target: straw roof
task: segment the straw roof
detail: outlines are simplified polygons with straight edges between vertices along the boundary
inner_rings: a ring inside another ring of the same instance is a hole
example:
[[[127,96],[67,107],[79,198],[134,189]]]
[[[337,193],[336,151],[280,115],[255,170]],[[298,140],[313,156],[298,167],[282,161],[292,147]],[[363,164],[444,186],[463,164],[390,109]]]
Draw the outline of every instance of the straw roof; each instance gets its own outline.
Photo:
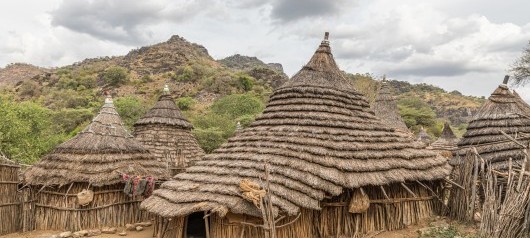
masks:
[[[433,140],[432,138],[426,131],[422,126],[417,136],[417,141],[421,142],[426,145],[429,145]]]
[[[142,117],[136,122],[134,126],[158,124],[159,125],[168,125],[183,129],[189,130],[193,129],[193,125],[186,119],[184,117],[176,105],[168,91],[167,86],[164,90],[167,90],[167,91],[159,97],[159,99],[153,107]]]
[[[383,80],[377,96],[372,106],[372,108],[375,113],[375,115],[383,121],[383,123],[400,131],[407,133],[411,133],[399,113],[397,105],[397,97],[395,96],[390,84],[385,80]]]
[[[169,89],[166,84],[164,93],[150,110],[134,124],[135,129],[134,134],[135,138],[143,144],[158,160],[165,161],[169,159],[173,161],[166,161],[174,163],[180,167],[185,167],[188,163],[199,159],[204,153],[200,147],[196,139],[191,132],[193,125],[183,116],[169,93]]]
[[[274,212],[283,212],[289,215],[297,214],[301,208],[320,210],[320,201],[326,197],[340,195],[344,189],[372,185],[380,185],[406,181],[441,179],[449,174],[450,168],[445,159],[432,151],[424,149],[423,145],[385,125],[374,115],[366,98],[354,88],[352,81],[348,80],[338,68],[331,53],[329,42],[325,39],[307,64],[286,83],[274,91],[263,113],[254,122],[212,153],[174,177],[174,181],[165,182],[152,196],[142,203],[142,207],[152,212],[165,217],[183,216],[193,212],[210,210],[224,216],[228,211],[256,216],[260,216],[258,209],[242,198],[239,183],[244,179],[259,183],[259,178],[264,176],[265,165],[270,169],[270,188]]]
[[[120,173],[145,176],[149,175],[158,178],[167,178],[167,173],[163,163],[156,161],[142,145],[133,138],[125,128],[114,106],[111,98],[109,97],[99,112],[88,126],[73,138],[61,144],[26,171],[25,179],[28,184],[35,185],[63,185],[75,182],[86,182],[96,186],[115,184],[121,181]]]
[[[472,151],[474,146],[480,155],[487,161],[492,162],[493,167],[504,167],[509,159],[519,160],[524,158],[524,154],[519,145],[512,142],[500,132],[501,131],[519,140],[524,144],[528,144],[530,129],[530,108],[518,95],[511,92],[507,85],[507,77],[504,82],[492,94],[469,123],[467,130],[462,139],[458,144],[459,148],[458,155],[463,156]]]
[[[442,132],[440,137],[428,147],[430,149],[440,151],[453,151],[457,149],[458,148],[457,144],[459,140],[454,133],[451,128],[449,123],[445,122]]]

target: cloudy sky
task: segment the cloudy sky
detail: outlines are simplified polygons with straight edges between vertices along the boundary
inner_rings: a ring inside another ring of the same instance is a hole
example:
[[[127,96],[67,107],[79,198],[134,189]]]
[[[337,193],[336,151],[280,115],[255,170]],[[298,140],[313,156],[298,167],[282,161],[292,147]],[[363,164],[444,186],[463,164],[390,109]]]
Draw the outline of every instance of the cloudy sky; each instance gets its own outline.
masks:
[[[424,82],[440,86],[448,90],[457,90],[469,95],[486,96],[499,84],[511,63],[520,55],[530,38],[530,1],[526,0],[420,0],[168,0],[1,0],[0,8],[0,68],[11,62],[25,62],[41,66],[62,66],[90,57],[126,54],[131,49],[167,40],[172,35],[180,35],[191,41],[204,45],[214,58],[222,58],[236,53],[257,57],[265,61],[282,63],[287,73],[292,76],[308,60],[321,40],[324,31],[330,31],[332,48],[337,61],[343,70],[350,72],[369,73],[394,79],[405,80],[415,83]],[[518,89],[530,102],[530,87]]]

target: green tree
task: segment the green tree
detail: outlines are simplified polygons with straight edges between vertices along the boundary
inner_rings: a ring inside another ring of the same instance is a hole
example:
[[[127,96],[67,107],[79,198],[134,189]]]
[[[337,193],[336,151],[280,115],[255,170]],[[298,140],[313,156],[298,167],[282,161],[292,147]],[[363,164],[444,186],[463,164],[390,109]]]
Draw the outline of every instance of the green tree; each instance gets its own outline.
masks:
[[[177,103],[178,108],[184,111],[186,111],[192,108],[196,103],[196,101],[191,97],[181,97],[176,100],[176,105]]]
[[[228,140],[223,135],[224,132],[219,129],[220,128],[207,128],[206,129],[196,128],[193,132],[194,135],[198,141],[201,147],[206,153],[210,153],[214,150],[219,147],[225,142]]]
[[[265,106],[263,101],[258,97],[252,94],[246,93],[248,94],[235,94],[226,96],[218,100],[212,104],[211,108],[212,112],[219,114],[224,114],[233,119],[246,115],[255,115],[260,114],[263,110]]]
[[[430,128],[436,124],[436,116],[435,112],[431,109],[429,105],[419,99],[415,97],[409,97],[398,100],[398,107],[401,115],[408,127],[416,128],[422,126],[426,128]]]
[[[53,121],[53,111],[31,102],[27,102],[17,103],[5,98],[0,98],[0,127],[0,150],[11,158],[19,162],[30,164],[36,161],[42,156],[47,153],[57,145],[66,139],[67,137],[60,125]]]
[[[119,66],[111,66],[104,71],[102,72],[101,77],[105,83],[111,86],[118,86],[127,83],[129,80],[129,75],[128,70],[124,68]]]
[[[125,97],[119,97],[114,100],[114,104],[121,118],[128,129],[132,131],[134,123],[142,116],[146,113],[146,108],[144,102],[140,97],[134,96],[127,96]]]
[[[510,69],[510,70],[513,74],[515,80],[514,81],[515,84],[518,85],[526,84],[530,79],[530,41],[529,41],[527,46],[523,51],[522,55],[513,63]]]

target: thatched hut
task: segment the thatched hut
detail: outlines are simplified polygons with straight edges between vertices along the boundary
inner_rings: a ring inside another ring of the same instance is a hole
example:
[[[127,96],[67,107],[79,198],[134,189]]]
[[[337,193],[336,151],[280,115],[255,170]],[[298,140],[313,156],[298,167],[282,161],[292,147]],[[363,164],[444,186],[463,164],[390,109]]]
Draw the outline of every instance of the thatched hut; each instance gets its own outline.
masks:
[[[522,160],[525,156],[520,146],[512,141],[502,133],[504,133],[525,143],[524,141],[530,141],[530,107],[520,97],[509,90],[506,77],[505,82],[495,90],[469,123],[467,130],[458,144],[458,148],[457,154],[463,158],[470,153],[473,154],[474,147],[486,162],[491,162],[492,166],[499,168],[506,167],[510,157],[514,161]]]
[[[395,96],[390,84],[385,80],[383,80],[375,100],[372,106],[373,111],[374,111],[376,116],[382,120],[384,124],[396,129],[398,131],[406,133],[412,136],[412,132],[408,128],[402,118],[399,112],[397,105],[397,97]]]
[[[439,138],[435,141],[428,147],[426,148],[436,151],[440,153],[444,156],[448,158],[452,158],[453,156],[454,151],[458,148],[457,144],[459,140],[456,136],[451,128],[449,123],[445,122],[442,132]]]
[[[149,198],[142,203],[142,207],[160,216],[156,232],[161,237],[182,237],[194,235],[198,232],[209,233],[210,237],[264,237],[260,219],[273,216],[278,219],[277,237],[350,237],[375,231],[398,229],[431,215],[435,207],[436,192],[440,185],[440,180],[449,174],[450,168],[445,159],[404,135],[385,125],[374,115],[367,100],[339,70],[331,53],[327,36],[308,63],[290,80],[274,91],[262,115],[222,146],[164,184]],[[261,197],[269,194],[272,208],[262,215]],[[263,182],[268,178],[270,186]],[[202,226],[201,231],[193,230]],[[269,187],[269,191],[260,190]]]
[[[134,189],[137,183],[144,183],[146,176],[152,182],[151,178],[160,179],[165,179],[169,177],[164,164],[158,161],[138,142],[130,134],[125,128],[114,106],[111,98],[107,98],[101,110],[87,127],[73,138],[61,144],[26,171],[24,175],[26,183],[34,189],[35,213],[36,229],[64,229],[72,231],[103,226],[115,226],[147,219],[147,213],[139,209],[139,205],[143,198],[139,188],[131,195],[124,194],[124,176],[134,180]],[[130,180],[126,183],[131,185]]]
[[[12,161],[7,159],[4,155],[0,154],[0,235],[16,232],[20,230],[21,226],[20,222],[22,218],[21,215],[21,208],[18,193],[19,176],[20,166]]]
[[[530,142],[530,107],[519,96],[510,91],[507,85],[508,76],[503,81],[478,111],[469,124],[466,132],[458,143],[458,148],[455,153],[455,158],[451,161],[455,166],[452,176],[453,180],[465,188],[465,190],[456,189],[452,191],[450,202],[451,211],[450,215],[461,220],[471,221],[480,213],[483,203],[484,195],[482,191],[486,189],[483,185],[484,177],[480,177],[489,169],[503,171],[510,168],[521,168],[526,155],[523,147]],[[506,184],[501,187],[507,188]]]
[[[192,162],[198,160],[204,153],[200,147],[196,139],[191,132],[193,126],[181,113],[170,94],[169,89],[166,84],[163,94],[159,98],[155,105],[141,118],[135,123],[133,135],[139,141],[160,161],[165,162],[172,176],[186,168]]]
[[[417,140],[425,145],[430,145],[433,140],[432,138],[426,131],[422,126],[417,136]]]

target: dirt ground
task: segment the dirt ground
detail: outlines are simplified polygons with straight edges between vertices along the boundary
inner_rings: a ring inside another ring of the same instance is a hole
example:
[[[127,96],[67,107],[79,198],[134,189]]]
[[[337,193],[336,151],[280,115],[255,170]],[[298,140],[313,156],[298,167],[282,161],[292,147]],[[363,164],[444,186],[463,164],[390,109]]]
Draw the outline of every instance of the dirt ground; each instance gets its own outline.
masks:
[[[5,236],[0,236],[0,238],[47,238],[53,235],[55,235],[61,233],[61,231],[33,231],[35,232],[20,233],[4,235]],[[108,235],[110,234],[103,234],[95,237],[100,238],[116,238],[120,237],[131,238],[152,238],[153,230],[152,225],[151,227],[147,227],[142,231],[139,232],[135,231],[128,231],[126,236],[120,236],[116,234]],[[119,228],[118,231],[120,231],[125,228]]]
[[[432,224],[437,223],[444,222],[453,227],[457,230],[460,237],[476,237],[472,235],[477,231],[473,227],[462,225],[444,218],[433,218],[422,221],[420,224],[410,226],[405,229],[394,231],[385,232],[370,234],[372,238],[411,238],[420,237],[418,230],[428,227],[433,227]],[[12,234],[0,236],[0,238],[47,238],[55,234],[59,234],[61,231],[37,231],[25,233]],[[119,237],[134,238],[152,238],[153,227],[151,226],[140,232],[132,231],[127,232],[127,236],[120,236],[116,234],[111,235],[103,234],[96,237],[101,238],[115,238]],[[117,230],[121,231],[122,227]]]

